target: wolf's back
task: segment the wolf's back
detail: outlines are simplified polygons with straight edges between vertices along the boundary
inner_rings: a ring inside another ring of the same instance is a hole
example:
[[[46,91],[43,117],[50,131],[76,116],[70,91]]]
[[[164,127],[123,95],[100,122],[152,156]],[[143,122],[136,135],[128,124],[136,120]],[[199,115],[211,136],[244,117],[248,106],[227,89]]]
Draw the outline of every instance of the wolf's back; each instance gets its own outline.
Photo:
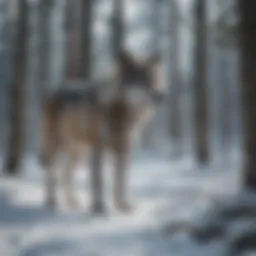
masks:
[[[48,165],[51,161],[58,145],[59,133],[60,117],[67,109],[71,109],[74,111],[78,108],[86,108],[86,106],[96,106],[101,103],[102,93],[102,88],[101,84],[92,84],[88,85],[84,84],[77,84],[73,83],[71,84],[65,84],[62,86],[46,99],[43,106],[41,135],[40,154],[39,158],[42,165]]]

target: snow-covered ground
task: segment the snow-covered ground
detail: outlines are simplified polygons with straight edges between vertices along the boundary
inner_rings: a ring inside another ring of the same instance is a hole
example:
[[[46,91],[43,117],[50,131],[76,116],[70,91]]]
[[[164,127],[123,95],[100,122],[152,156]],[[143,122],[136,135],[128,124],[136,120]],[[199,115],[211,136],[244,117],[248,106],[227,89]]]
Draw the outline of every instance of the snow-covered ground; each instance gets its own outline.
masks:
[[[163,234],[163,229],[166,223],[181,221],[192,221],[217,198],[234,195],[239,187],[239,165],[235,164],[228,170],[217,169],[213,170],[197,170],[190,159],[185,159],[180,162],[172,162],[160,158],[146,157],[136,161],[131,165],[130,180],[131,199],[136,207],[132,214],[124,215],[116,212],[110,203],[108,215],[104,216],[92,216],[89,212],[89,194],[88,173],[80,167],[77,174],[77,192],[82,206],[78,211],[69,212],[61,208],[53,213],[43,206],[43,175],[34,164],[29,164],[22,178],[18,180],[12,180],[1,177],[0,184],[0,255],[9,256],[64,256],[69,255],[98,256],[167,256],[171,255],[176,256],[194,255],[199,256],[217,256],[226,255],[227,248],[222,241],[205,245],[201,245],[192,240],[186,233],[169,237]],[[106,194],[110,194],[111,174],[111,168],[106,168],[105,172],[107,177]]]

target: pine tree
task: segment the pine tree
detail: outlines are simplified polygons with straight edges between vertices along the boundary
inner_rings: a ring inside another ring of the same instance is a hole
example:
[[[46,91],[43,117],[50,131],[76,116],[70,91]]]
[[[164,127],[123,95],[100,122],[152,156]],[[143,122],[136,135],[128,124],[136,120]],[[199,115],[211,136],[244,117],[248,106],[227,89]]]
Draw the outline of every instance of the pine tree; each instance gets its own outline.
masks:
[[[170,16],[170,34],[171,38],[170,39],[171,43],[170,48],[170,104],[170,133],[173,147],[174,151],[173,150],[174,156],[180,156],[182,152],[181,153],[182,141],[182,128],[181,93],[181,88],[180,63],[180,58],[179,54],[180,50],[179,31],[179,19],[180,19],[179,15],[178,2],[175,0],[170,0],[170,8],[171,12]]]
[[[16,37],[14,41],[13,76],[13,80],[11,86],[11,96],[10,131],[10,136],[8,150],[4,169],[7,174],[14,174],[19,172],[21,161],[24,143],[25,114],[25,102],[27,83],[28,54],[29,29],[28,26],[28,5],[27,0],[19,0],[17,4],[18,4],[18,11]]]
[[[256,32],[256,15],[255,17],[256,2],[252,0],[238,0],[238,8],[240,12],[240,42],[241,64],[242,93],[243,107],[244,129],[244,150],[245,154],[244,179],[245,185],[246,187],[256,189],[256,133],[255,135],[256,127],[256,59]]]
[[[197,162],[201,165],[206,165],[209,161],[209,125],[208,108],[207,85],[207,30],[206,26],[207,22],[206,11],[206,0],[196,0],[195,7],[195,37],[194,62],[194,89],[194,98],[195,110],[194,114],[195,124],[195,147]]]

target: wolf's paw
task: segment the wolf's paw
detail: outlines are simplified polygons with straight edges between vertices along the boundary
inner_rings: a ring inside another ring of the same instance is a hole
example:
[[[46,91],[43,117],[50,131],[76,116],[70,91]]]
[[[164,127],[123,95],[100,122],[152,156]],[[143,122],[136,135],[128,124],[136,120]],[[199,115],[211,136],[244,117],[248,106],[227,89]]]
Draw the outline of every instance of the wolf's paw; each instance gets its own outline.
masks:
[[[45,202],[45,206],[49,209],[51,210],[55,210],[57,206],[57,201],[56,199],[52,197],[47,197],[49,198],[46,198]]]
[[[91,208],[91,209],[92,214],[100,215],[104,215],[106,212],[106,206],[105,208],[104,204],[100,203],[94,203]]]
[[[116,205],[119,211],[123,212],[124,213],[132,213],[134,211],[134,207],[129,203],[125,201],[121,201],[123,202],[117,202]]]
[[[67,204],[65,204],[68,209],[73,210],[79,210],[81,206],[78,200],[76,199],[78,198],[73,197],[69,197],[68,199],[67,197],[66,203]]]

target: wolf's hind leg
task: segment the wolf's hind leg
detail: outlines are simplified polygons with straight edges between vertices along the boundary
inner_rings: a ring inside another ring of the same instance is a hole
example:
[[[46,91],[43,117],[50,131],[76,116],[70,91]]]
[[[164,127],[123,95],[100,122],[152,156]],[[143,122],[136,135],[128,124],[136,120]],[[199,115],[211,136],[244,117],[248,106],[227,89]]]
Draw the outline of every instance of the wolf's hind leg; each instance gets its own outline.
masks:
[[[129,158],[129,146],[127,142],[126,141],[118,140],[120,141],[115,141],[113,145],[114,165],[114,201],[118,209],[125,212],[132,210],[132,209],[131,205],[127,202],[126,188],[128,180],[127,175],[127,170]]]
[[[56,155],[58,150],[58,122],[59,100],[54,100],[49,102],[48,102],[43,110],[42,130],[41,134],[40,147],[39,157],[42,165],[46,171],[45,188],[45,196],[46,204],[51,207],[55,206],[57,202],[57,171],[55,168],[56,159]]]
[[[55,163],[56,157],[55,158],[56,153],[54,152],[50,152],[53,154],[50,154],[44,155],[44,160],[43,164],[45,171],[46,176],[45,179],[45,183],[44,187],[45,191],[44,193],[45,197],[45,203],[48,207],[52,208],[56,207],[57,203],[57,171],[55,167]]]
[[[97,214],[99,213],[100,214],[104,213],[106,209],[105,208],[103,196],[103,179],[102,175],[103,161],[103,149],[104,151],[103,145],[99,140],[94,146],[92,149],[91,154],[91,166],[90,170],[91,174],[92,198],[92,212]]]
[[[76,150],[72,151],[70,150],[68,154],[66,166],[64,168],[62,174],[62,178],[63,194],[65,202],[69,208],[76,208],[80,205],[79,204],[75,194],[74,182],[75,172],[75,168],[77,163],[80,158],[80,155],[78,151]]]

